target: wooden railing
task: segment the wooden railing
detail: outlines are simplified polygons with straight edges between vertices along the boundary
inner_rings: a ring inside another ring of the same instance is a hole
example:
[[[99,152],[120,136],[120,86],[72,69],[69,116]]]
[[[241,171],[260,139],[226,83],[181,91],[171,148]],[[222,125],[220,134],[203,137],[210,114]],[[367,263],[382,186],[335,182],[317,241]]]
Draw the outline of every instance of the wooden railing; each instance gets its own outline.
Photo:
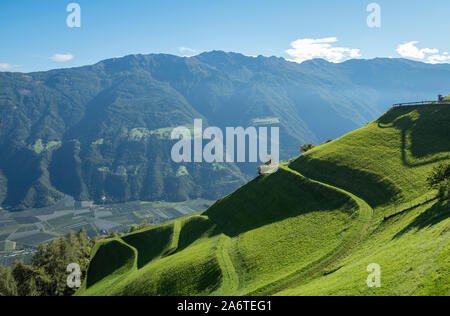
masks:
[[[416,102],[402,103],[394,104],[393,107],[405,106],[418,105],[443,105],[450,104],[450,100],[444,100],[442,101],[424,101]]]

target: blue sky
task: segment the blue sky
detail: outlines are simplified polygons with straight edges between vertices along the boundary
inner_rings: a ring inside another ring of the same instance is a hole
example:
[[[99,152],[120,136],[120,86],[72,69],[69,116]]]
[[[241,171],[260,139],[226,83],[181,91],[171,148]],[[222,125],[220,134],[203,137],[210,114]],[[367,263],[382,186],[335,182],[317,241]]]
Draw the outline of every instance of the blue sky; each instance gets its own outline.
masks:
[[[427,62],[450,62],[450,43],[447,39],[450,29],[450,0],[423,1],[419,0],[344,0],[177,0],[0,0],[0,71],[19,71],[26,72],[92,64],[103,59],[139,53],[166,53],[180,55],[191,55],[204,51],[217,50],[234,51],[249,55],[279,56],[300,62],[311,57],[321,57],[337,63],[349,58],[404,57]],[[74,1],[81,6],[81,28],[69,28],[66,23],[67,16],[66,7]],[[375,1],[381,7],[381,28],[368,28],[366,6]]]

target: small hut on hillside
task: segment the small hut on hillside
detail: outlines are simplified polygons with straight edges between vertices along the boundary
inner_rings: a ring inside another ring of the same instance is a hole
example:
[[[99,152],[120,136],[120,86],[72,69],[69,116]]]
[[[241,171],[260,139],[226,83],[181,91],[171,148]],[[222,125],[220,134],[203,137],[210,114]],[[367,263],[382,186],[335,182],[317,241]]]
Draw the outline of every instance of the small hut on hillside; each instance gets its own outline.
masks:
[[[266,174],[270,174],[275,172],[278,170],[279,162],[275,162],[274,164],[272,157],[268,156],[269,160],[265,163],[264,164],[257,167],[258,174],[261,175]]]

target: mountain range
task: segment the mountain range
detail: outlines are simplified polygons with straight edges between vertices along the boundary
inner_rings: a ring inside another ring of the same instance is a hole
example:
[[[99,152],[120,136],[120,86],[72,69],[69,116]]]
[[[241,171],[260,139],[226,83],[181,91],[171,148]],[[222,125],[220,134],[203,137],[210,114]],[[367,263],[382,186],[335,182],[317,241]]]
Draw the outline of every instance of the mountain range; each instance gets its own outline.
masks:
[[[215,51],[192,57],[180,57],[162,54],[134,55],[106,60],[90,66],[31,73],[0,73],[0,205],[4,208],[15,210],[52,205],[66,194],[78,200],[100,201],[105,195],[108,202],[123,202],[133,200],[162,200],[179,201],[198,197],[216,199],[230,193],[256,175],[254,164],[175,164],[170,157],[171,147],[170,132],[176,126],[192,126],[194,119],[202,118],[206,125],[219,127],[280,126],[281,159],[285,160],[295,156],[303,143],[322,143],[365,125],[386,111],[393,103],[433,99],[440,93],[445,93],[450,85],[450,64],[433,65],[402,59],[351,60],[338,64],[330,63],[324,60],[312,60],[299,64],[275,57],[249,57],[241,54]]]

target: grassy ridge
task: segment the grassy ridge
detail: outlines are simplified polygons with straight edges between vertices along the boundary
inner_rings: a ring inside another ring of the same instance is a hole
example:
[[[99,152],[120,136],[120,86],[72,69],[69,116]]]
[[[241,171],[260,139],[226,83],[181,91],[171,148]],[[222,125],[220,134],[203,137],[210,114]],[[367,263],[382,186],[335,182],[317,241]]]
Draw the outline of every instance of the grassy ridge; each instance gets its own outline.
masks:
[[[318,147],[288,164],[284,164],[277,173],[259,177],[229,196],[222,199],[202,214],[184,218],[163,226],[124,237],[119,245],[130,243],[130,249],[136,249],[136,267],[121,271],[120,279],[114,279],[114,274],[80,290],[79,295],[306,295],[400,295],[439,294],[449,295],[449,246],[450,208],[448,203],[437,201],[425,182],[434,165],[450,160],[450,139],[441,135],[450,135],[450,106],[431,106],[394,108],[376,121],[335,141]],[[377,262],[382,268],[382,289],[372,289],[366,285],[367,265]],[[92,265],[103,260],[95,258],[106,254],[95,252]],[[153,246],[146,246],[147,239],[153,239]]]
[[[291,168],[299,171],[306,176],[344,189],[357,195],[365,200],[376,210],[376,214],[379,218],[390,213],[401,204],[416,199],[429,192],[426,180],[432,169],[439,163],[450,159],[450,138],[441,135],[450,135],[450,107],[442,106],[402,107],[394,108],[379,119],[363,128],[330,143],[319,147],[298,158],[291,164]]]
[[[193,246],[189,250],[178,252],[172,255],[153,262],[142,269],[129,275],[127,280],[124,284],[120,284],[109,294],[114,295],[159,295],[207,295],[217,290],[221,283],[222,278],[222,274],[219,263],[215,255],[219,239],[219,237],[208,239],[203,242]]]
[[[178,220],[163,226],[141,232],[134,233],[123,238],[132,242],[140,248],[144,245],[146,238],[155,234],[153,230],[169,238],[158,237],[159,242],[156,246],[152,247],[152,251],[146,250],[143,255],[147,260],[152,257],[149,262],[138,268],[138,260],[136,260],[135,268],[127,271],[121,271],[121,279],[106,279],[93,286],[87,282],[79,292],[79,295],[197,295],[209,294],[219,287],[221,280],[221,273],[220,266],[215,254],[219,239],[218,235],[212,238],[208,235],[201,240],[197,240],[195,245],[191,245],[188,250],[181,249],[188,241],[181,241],[180,236],[186,236],[187,232],[183,229],[183,225],[187,225],[188,230],[192,229],[192,223],[198,223],[198,218],[194,217]],[[107,257],[103,254],[94,253],[94,261],[96,256]],[[167,235],[168,230],[172,232],[171,236]],[[106,266],[112,262],[104,262]],[[115,286],[107,286],[112,282]]]
[[[320,147],[297,159],[291,164],[292,168],[299,170],[310,176],[357,193],[373,206],[376,216],[373,222],[369,237],[362,241],[347,258],[335,264],[330,270],[335,272],[315,280],[308,284],[283,291],[279,295],[414,295],[433,294],[450,295],[450,277],[446,271],[450,270],[449,260],[443,254],[448,254],[450,245],[448,232],[450,208],[449,203],[440,203],[434,199],[435,195],[427,186],[426,179],[433,168],[438,164],[450,160],[450,139],[441,135],[450,135],[450,106],[430,106],[428,107],[405,107],[392,109],[378,120],[361,129],[331,143]],[[381,289],[369,289],[365,283],[365,279],[368,275],[366,268],[370,263],[378,263],[382,268],[384,284]],[[389,183],[386,187],[381,183]]]
[[[96,293],[96,295],[108,295],[115,287],[119,283],[126,278],[129,272],[137,271],[137,265],[138,255],[137,250],[128,245],[120,239],[114,239],[112,240],[106,240],[98,242],[93,252],[93,256],[88,269],[87,277],[78,293]]]
[[[247,294],[255,291],[289,275],[294,271],[299,270],[321,259],[341,244],[351,232],[354,219],[358,218],[358,209],[356,203],[344,194],[307,180],[285,169],[280,169],[277,174],[261,177],[236,192],[231,196],[218,202],[205,213],[212,221],[216,222],[222,231],[232,238],[232,258],[239,280],[239,288],[237,292],[228,294]]]
[[[317,275],[321,271],[334,263],[345,254],[364,237],[367,232],[368,227],[372,219],[373,213],[373,209],[363,200],[350,193],[340,189],[335,188],[321,182],[320,184],[330,189],[338,191],[350,197],[357,204],[359,211],[359,218],[356,224],[354,224],[344,240],[334,249],[318,260],[299,270],[293,272],[289,275],[274,282],[251,293],[253,295],[264,295],[275,294],[284,289],[288,288],[294,284],[300,283],[310,279]],[[285,166],[284,169],[288,170],[298,176],[303,177],[301,174]],[[309,180],[315,183],[320,183],[316,181]]]
[[[167,225],[159,227],[155,229],[150,229],[146,231],[138,233],[130,234],[122,239],[127,243],[138,251],[138,263],[137,261],[138,268],[141,268],[156,258],[162,255],[169,250],[172,242],[172,237],[174,234],[174,224],[172,223],[171,225]]]
[[[235,193],[243,204],[237,213],[233,196],[221,200],[201,216],[193,216],[170,223],[170,227],[180,226],[178,235],[174,232],[171,243],[177,247],[169,246],[170,251],[154,259],[138,269],[130,271],[123,282],[119,283],[112,289],[108,289],[109,295],[198,295],[202,294],[231,295],[249,293],[290,274],[292,270],[297,270],[319,260],[339,246],[352,232],[353,221],[358,218],[358,206],[356,202],[343,193],[310,181],[283,168],[276,174],[259,178]],[[125,241],[133,241],[133,245],[139,250],[153,232],[148,230],[123,237]],[[100,283],[99,287],[86,288],[80,291],[81,295],[105,294]],[[153,230],[168,229],[163,226]],[[316,216],[314,212],[319,212],[321,216]],[[321,246],[327,241],[327,247]],[[155,253],[147,249],[146,253]]]

